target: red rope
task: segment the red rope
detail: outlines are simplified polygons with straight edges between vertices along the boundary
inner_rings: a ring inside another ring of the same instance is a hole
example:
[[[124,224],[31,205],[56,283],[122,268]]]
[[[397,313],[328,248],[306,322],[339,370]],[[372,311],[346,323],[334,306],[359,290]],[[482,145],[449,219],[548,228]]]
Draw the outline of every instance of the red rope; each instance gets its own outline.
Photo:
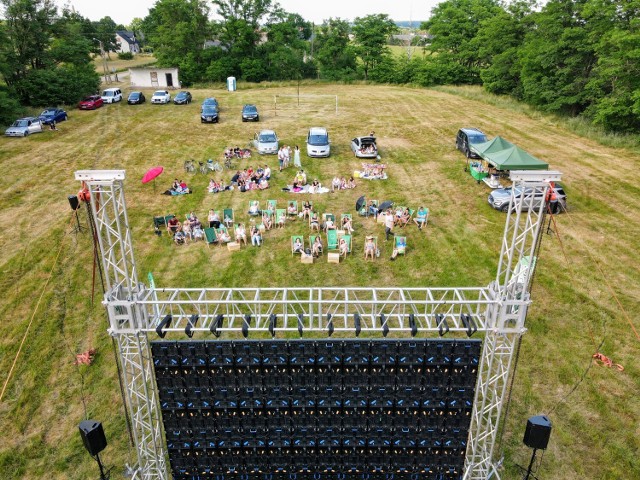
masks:
[[[615,363],[610,359],[606,356],[600,353],[594,353],[592,357],[593,357],[595,363],[601,366],[604,366],[610,368],[615,368],[619,371],[623,371],[625,369],[622,365]]]

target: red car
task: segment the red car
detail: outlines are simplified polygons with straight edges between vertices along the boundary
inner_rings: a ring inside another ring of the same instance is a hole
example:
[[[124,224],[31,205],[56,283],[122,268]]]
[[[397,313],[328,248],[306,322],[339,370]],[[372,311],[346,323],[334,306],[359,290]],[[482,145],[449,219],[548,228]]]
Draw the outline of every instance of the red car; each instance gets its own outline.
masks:
[[[103,106],[103,101],[100,95],[91,95],[86,97],[81,101],[79,102],[78,107],[79,109],[90,110],[94,110],[98,108]]]

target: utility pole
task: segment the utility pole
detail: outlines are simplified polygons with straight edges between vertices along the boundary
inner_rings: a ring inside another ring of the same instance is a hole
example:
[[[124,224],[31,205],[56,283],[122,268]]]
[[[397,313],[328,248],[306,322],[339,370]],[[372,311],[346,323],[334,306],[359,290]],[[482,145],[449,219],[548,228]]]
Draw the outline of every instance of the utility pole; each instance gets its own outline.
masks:
[[[104,49],[104,46],[102,41],[96,38],[92,39],[98,42],[99,42],[100,54],[103,61],[104,82],[109,84],[113,81],[112,80],[108,70],[107,60],[106,53]]]

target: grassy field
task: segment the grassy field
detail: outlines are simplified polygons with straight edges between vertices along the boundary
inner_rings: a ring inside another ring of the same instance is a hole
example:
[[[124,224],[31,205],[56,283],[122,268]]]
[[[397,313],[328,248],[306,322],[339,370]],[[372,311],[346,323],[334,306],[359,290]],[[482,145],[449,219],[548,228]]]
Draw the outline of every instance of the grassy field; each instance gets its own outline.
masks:
[[[640,155],[632,150],[608,147],[573,133],[559,120],[485,100],[479,90],[441,91],[409,88],[302,84],[301,94],[338,94],[341,108],[336,116],[332,100],[294,102],[272,109],[274,94],[295,94],[296,86],[240,88],[237,92],[196,89],[192,106],[110,105],[93,112],[70,111],[70,120],[59,124],[59,131],[42,133],[25,139],[0,139],[0,159],[6,183],[0,195],[0,265],[1,271],[0,380],[4,385],[26,329],[30,330],[0,406],[0,479],[76,479],[96,477],[97,467],[82,446],[77,427],[86,416],[103,422],[109,443],[102,460],[116,468],[113,478],[118,478],[124,464],[132,461],[111,341],[97,286],[92,304],[92,246],[88,234],[69,234],[74,221],[66,198],[80,189],[72,174],[77,169],[126,169],[127,204],[140,277],[152,271],[158,286],[189,287],[348,285],[453,286],[487,285],[495,277],[505,216],[487,206],[488,190],[464,172],[465,159],[454,147],[455,133],[460,126],[478,126],[490,135],[502,135],[563,172],[570,213],[557,217],[559,236],[544,235],[532,295],[533,301],[523,342],[505,432],[499,447],[505,449],[505,479],[521,478],[516,464],[526,465],[531,451],[521,443],[527,417],[547,413],[555,426],[538,477],[559,480],[640,478],[640,373],[637,361],[640,343],[627,322],[639,328],[640,278],[637,249],[640,226],[640,190],[637,177]],[[275,157],[254,158],[237,164],[241,168],[267,163],[276,171],[270,190],[256,193],[226,192],[214,195],[206,193],[207,177],[184,174],[183,160],[220,159],[225,146],[245,145],[258,128],[275,128],[283,143],[304,145],[307,128],[316,125],[326,126],[332,135],[332,156],[328,159],[301,159],[307,175],[327,185],[335,174],[347,176],[360,167],[349,150],[349,139],[375,129],[390,178],[386,181],[359,182],[355,190],[312,197],[319,212],[352,213],[359,195],[416,207],[424,203],[432,213],[425,233],[408,227],[408,253],[394,263],[388,260],[392,248],[383,241],[383,228],[370,220],[355,218],[354,254],[339,265],[302,265],[290,254],[290,235],[310,233],[300,220],[265,235],[265,246],[232,253],[200,243],[176,248],[165,235],[153,235],[152,216],[173,213],[182,216],[192,210],[204,218],[209,208],[233,207],[242,221],[250,199],[306,199],[280,191],[294,176],[293,168],[279,174]],[[199,103],[207,96],[217,96],[222,107],[220,125],[202,125],[199,121]],[[376,234],[381,241],[382,258],[365,264],[362,253],[365,234]],[[176,177],[186,179],[195,193],[177,198],[160,195]],[[260,125],[240,122],[241,104],[257,103],[262,117]],[[622,371],[591,365],[591,356],[602,343],[600,351],[626,368]],[[159,164],[166,168],[156,187],[139,181],[146,170]],[[90,366],[74,366],[75,354],[96,347],[96,361]]]
[[[109,72],[112,72],[114,68],[116,72],[120,72],[125,71],[131,68],[148,66],[153,64],[157,61],[154,56],[149,54],[136,54],[132,60],[120,60],[117,53],[111,53],[111,59],[107,58],[107,64]],[[103,64],[102,59],[99,55],[95,56],[93,61],[97,72],[103,75]]]
[[[408,50],[406,46],[392,45],[394,46],[388,46],[394,56],[398,57],[401,56],[407,56]],[[412,57],[416,56],[421,57],[425,57],[425,52],[424,47],[415,46],[411,46],[410,49]]]

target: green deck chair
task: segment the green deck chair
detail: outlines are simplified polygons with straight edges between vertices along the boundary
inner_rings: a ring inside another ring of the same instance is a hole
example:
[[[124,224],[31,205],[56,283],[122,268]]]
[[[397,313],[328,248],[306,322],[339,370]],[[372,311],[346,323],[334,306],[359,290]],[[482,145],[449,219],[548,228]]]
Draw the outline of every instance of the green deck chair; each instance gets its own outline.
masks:
[[[276,209],[276,226],[280,225],[284,226],[286,219],[287,215],[286,213],[286,209]]]
[[[223,210],[223,215],[221,218],[222,223],[229,227],[233,225],[235,219],[234,218],[234,211],[232,208],[228,208]]]
[[[304,237],[301,235],[293,235],[295,236],[291,236],[291,249],[292,255],[298,254],[302,254],[304,251]],[[300,240],[301,245],[300,249],[296,251],[295,246],[296,240]]]
[[[206,242],[209,248],[213,243],[217,243],[217,237],[216,232],[214,228],[209,228],[209,227],[204,229],[205,236]]]
[[[318,237],[321,239],[321,236],[319,235],[310,235],[309,238],[309,245],[312,252],[313,254],[313,245]],[[319,255],[323,255],[324,251],[324,244],[321,249]]]
[[[398,252],[399,255],[404,255],[406,251],[407,246],[406,237],[404,236],[395,236],[394,239],[394,247]]]
[[[327,233],[327,250],[334,250],[338,249],[338,240],[337,231],[335,230],[328,230]]]

